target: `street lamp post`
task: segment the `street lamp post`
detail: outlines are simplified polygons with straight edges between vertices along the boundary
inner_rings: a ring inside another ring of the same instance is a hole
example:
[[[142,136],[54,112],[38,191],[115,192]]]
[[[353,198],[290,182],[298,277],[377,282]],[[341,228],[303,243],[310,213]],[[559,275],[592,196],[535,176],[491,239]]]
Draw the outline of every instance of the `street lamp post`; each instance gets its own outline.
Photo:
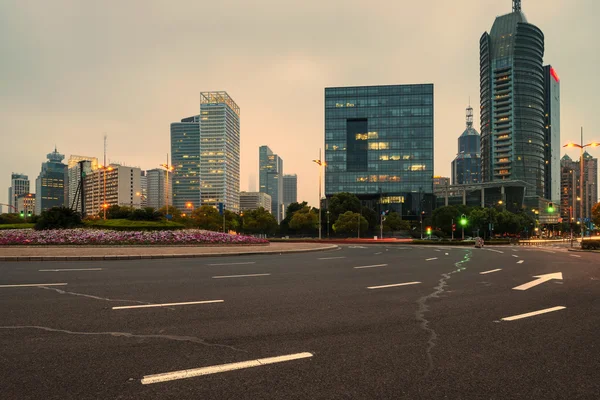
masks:
[[[583,202],[584,194],[583,190],[584,182],[584,149],[587,147],[596,147],[600,146],[600,143],[596,142],[592,142],[584,145],[583,138],[583,126],[581,129],[581,139],[580,144],[570,142],[562,147],[576,147],[580,149],[580,194],[579,198],[580,214],[580,220],[581,234],[583,239],[584,233],[583,227],[584,219],[584,200]]]
[[[103,165],[97,167],[103,171],[103,202],[102,206],[103,210],[103,219],[106,220],[106,216],[108,205],[106,201],[106,187],[107,179],[106,175],[107,171],[112,171],[114,167]],[[100,179],[98,179],[98,187],[100,183]]]
[[[321,153],[321,149],[319,149],[319,159],[317,160],[311,160],[314,162],[319,166],[319,188],[318,192],[319,196],[319,213],[318,230],[319,240],[323,239],[322,238],[322,226],[321,221],[322,211],[322,207],[321,203],[322,195],[321,191],[322,189],[322,174],[323,168],[326,164],[326,162],[322,160]]]
[[[174,170],[174,166],[170,165],[169,164],[169,156],[167,152],[167,160],[166,164],[161,164],[159,165],[166,169],[166,188],[165,192],[166,204],[166,214],[168,220],[169,218],[169,174]]]

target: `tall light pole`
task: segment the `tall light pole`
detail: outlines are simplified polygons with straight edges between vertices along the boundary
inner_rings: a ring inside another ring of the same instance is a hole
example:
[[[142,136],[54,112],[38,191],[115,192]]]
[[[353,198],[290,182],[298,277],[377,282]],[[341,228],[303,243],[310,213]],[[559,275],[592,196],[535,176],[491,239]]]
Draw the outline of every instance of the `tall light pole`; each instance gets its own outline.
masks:
[[[579,197],[580,205],[580,220],[581,234],[583,238],[584,232],[583,226],[584,222],[584,189],[583,191],[584,183],[584,149],[587,147],[596,147],[600,146],[600,143],[596,142],[592,142],[584,145],[583,138],[583,126],[581,129],[581,139],[580,144],[570,142],[562,147],[576,147],[580,149],[580,183],[579,181],[580,189],[580,193]]]
[[[101,165],[101,166],[97,167],[103,171],[103,202],[102,206],[103,210],[103,219],[106,220],[106,216],[108,205],[106,201],[106,187],[107,179],[106,175],[107,171],[112,171],[114,168],[110,166]],[[98,187],[100,183],[100,178],[98,175]]]
[[[168,220],[169,218],[169,174],[174,170],[174,166],[170,165],[169,162],[169,156],[167,152],[167,160],[166,164],[161,164],[159,165],[166,169],[166,188],[165,192],[166,206],[166,214]]]
[[[322,160],[321,153],[321,149],[319,149],[319,159],[317,160],[311,160],[314,162],[319,166],[319,187],[318,191],[319,199],[319,222],[318,220],[319,240],[323,239],[322,238],[322,226],[321,222],[322,208],[321,202],[322,196],[322,176],[323,168],[326,164],[326,162]]]

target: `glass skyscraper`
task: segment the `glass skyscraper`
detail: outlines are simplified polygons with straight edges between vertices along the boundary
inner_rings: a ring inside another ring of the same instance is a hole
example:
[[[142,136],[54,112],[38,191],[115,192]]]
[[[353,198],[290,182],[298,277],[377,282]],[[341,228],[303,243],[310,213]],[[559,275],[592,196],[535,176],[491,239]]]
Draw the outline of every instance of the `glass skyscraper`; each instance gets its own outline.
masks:
[[[545,149],[546,145],[544,75],[543,63],[544,47],[544,36],[541,30],[528,22],[521,10],[520,1],[514,1],[513,12],[496,18],[490,33],[484,33],[480,40],[480,87],[481,107],[482,173],[484,182],[508,180],[519,180],[527,182],[535,188],[533,192],[526,195],[542,197],[545,195]]]
[[[259,182],[260,192],[269,194],[271,198],[271,212],[280,223],[283,218],[283,212],[282,208],[283,202],[283,160],[276,154],[274,154],[268,146],[261,146],[259,149]]]
[[[39,215],[43,211],[47,210],[54,207],[60,207],[67,206],[68,198],[68,178],[67,165],[61,162],[65,157],[61,154],[56,149],[47,155],[48,161],[43,163],[40,174],[36,180],[36,187],[35,214]]]
[[[298,201],[297,196],[297,174],[287,174],[283,176],[283,200],[284,216],[285,218],[285,213],[289,205]]]
[[[458,152],[456,157],[452,164],[452,184],[472,184],[481,183],[481,139],[480,135],[473,127],[473,110],[470,104],[466,111],[466,129],[461,135],[458,140]]]
[[[325,88],[325,193],[328,198],[340,192],[354,193],[365,205],[377,210],[394,210],[405,216],[416,216],[422,211],[430,211],[432,207],[433,192],[434,144],[434,84],[403,85]]]
[[[172,190],[173,200],[172,205],[183,212],[187,203],[191,203],[195,209],[201,205],[200,186],[200,115],[182,119],[181,122],[172,123],[170,128],[171,140],[171,151],[172,163],[174,170],[172,175],[173,181],[171,186]]]
[[[26,194],[30,193],[30,182],[27,175],[22,174],[18,173],[11,173],[11,185],[9,188],[8,197],[9,199],[8,204],[11,206],[8,211],[9,213],[13,213],[17,207],[17,199],[19,195]]]
[[[560,80],[558,75],[552,66],[549,65],[544,67],[545,97],[545,117],[546,121],[545,128],[545,193],[544,197],[558,204],[561,198],[561,176],[560,153],[561,148],[560,137]]]

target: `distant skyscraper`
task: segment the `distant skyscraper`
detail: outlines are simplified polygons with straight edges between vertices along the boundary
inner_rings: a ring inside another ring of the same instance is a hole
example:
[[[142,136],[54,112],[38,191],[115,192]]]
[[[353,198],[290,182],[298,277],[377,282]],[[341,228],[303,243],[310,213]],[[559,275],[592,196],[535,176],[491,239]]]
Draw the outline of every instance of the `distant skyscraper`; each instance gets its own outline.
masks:
[[[24,217],[28,217],[35,213],[35,195],[30,193],[26,193],[18,195],[17,200],[17,208],[16,212],[23,213]]]
[[[14,213],[17,206],[17,198],[19,195],[26,194],[30,192],[30,182],[27,175],[22,174],[18,173],[11,173],[11,185],[9,188],[8,200],[8,204],[12,206],[8,211],[10,213]]]
[[[290,204],[298,201],[297,196],[297,174],[287,174],[283,176],[283,194],[284,214],[284,218],[287,208]]]
[[[61,154],[56,149],[47,155],[48,161],[43,163],[40,174],[36,180],[36,187],[35,214],[39,215],[43,211],[47,210],[54,207],[60,207],[67,206],[68,198],[68,182],[67,165],[61,162],[65,157]]]
[[[269,194],[271,198],[271,211],[279,223],[283,218],[283,160],[276,154],[274,154],[268,146],[261,146],[259,149],[259,180],[260,192]]]
[[[182,119],[181,122],[171,124],[171,149],[172,165],[174,166],[172,190],[173,190],[173,198],[172,205],[182,211],[185,209],[187,203],[192,203],[196,209],[201,205],[201,195],[200,154],[201,150],[200,143],[200,116],[198,115]]]
[[[240,108],[226,92],[201,92],[200,97],[200,163],[201,205],[216,205],[223,202],[226,209],[235,212],[239,212],[240,172]]]
[[[158,210],[159,209],[166,206],[167,187],[166,180],[166,170],[162,169],[154,169],[146,171],[147,187],[147,203],[148,207],[152,207]],[[169,198],[172,198],[172,186],[173,176],[172,172],[169,176],[169,186],[168,190]],[[183,207],[180,211],[184,211]]]
[[[479,134],[473,127],[473,108],[469,105],[466,111],[466,129],[461,135],[458,140],[458,152],[456,157],[452,163],[452,184],[473,184],[481,182],[481,138]]]
[[[148,187],[148,184],[146,172],[147,171],[141,170],[140,179],[140,206],[143,208],[148,206],[148,198],[147,200],[148,195],[147,191]],[[170,201],[170,206],[172,202],[173,201]],[[171,186],[172,189],[172,183],[170,186]]]
[[[404,85],[325,88],[325,193],[328,198],[340,192],[349,192],[354,194],[367,206],[375,210],[393,210],[414,220],[423,211],[430,212],[433,205],[434,137],[434,86],[430,84]]]
[[[81,193],[78,193],[78,189],[80,182],[80,178],[81,174],[79,162],[83,160],[84,174],[87,175],[98,168],[98,159],[94,157],[71,155],[68,160],[67,166],[68,168],[68,207],[72,207],[75,211],[81,212]]]
[[[544,197],[555,202],[559,202],[561,198],[561,177],[560,154],[561,147],[560,138],[560,80],[558,75],[552,66],[544,66],[545,118],[545,192]]]
[[[561,191],[560,195],[561,215],[565,218],[572,217],[576,222],[580,217],[580,203],[578,200],[580,192],[580,160],[574,161],[567,155],[564,155],[560,161],[561,167]],[[587,152],[584,153],[583,205],[585,218],[589,218],[593,207],[598,201],[598,159],[593,157]]]
[[[434,176],[433,180],[434,190],[439,187],[446,187],[450,185],[450,177]]]
[[[268,194],[261,192],[240,192],[240,211],[254,210],[261,207],[269,211],[271,210],[271,198]]]
[[[526,195],[543,197],[545,193],[545,141],[546,135],[544,110],[545,106],[543,56],[544,52],[544,36],[541,30],[528,22],[521,10],[520,1],[514,1],[513,12],[496,18],[490,33],[484,33],[480,39],[481,103],[482,177],[484,182],[508,180],[519,180],[527,182],[535,188],[533,192]]]
[[[131,207],[137,209],[141,207],[141,172],[140,168],[124,166],[117,164],[110,164],[106,170],[98,169],[87,175],[84,180],[85,192],[85,211],[86,215],[97,215],[103,211],[102,205],[105,204],[109,207],[116,205],[126,207]],[[104,191],[104,183],[106,179],[106,191]]]

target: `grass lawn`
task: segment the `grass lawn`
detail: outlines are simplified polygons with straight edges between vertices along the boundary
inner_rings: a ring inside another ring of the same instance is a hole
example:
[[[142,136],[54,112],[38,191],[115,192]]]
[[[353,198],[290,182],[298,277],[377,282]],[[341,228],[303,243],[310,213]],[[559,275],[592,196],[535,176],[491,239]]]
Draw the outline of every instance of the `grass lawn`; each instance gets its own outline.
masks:
[[[23,223],[19,224],[0,224],[0,230],[9,229],[31,229],[35,226],[34,225],[33,223]]]

